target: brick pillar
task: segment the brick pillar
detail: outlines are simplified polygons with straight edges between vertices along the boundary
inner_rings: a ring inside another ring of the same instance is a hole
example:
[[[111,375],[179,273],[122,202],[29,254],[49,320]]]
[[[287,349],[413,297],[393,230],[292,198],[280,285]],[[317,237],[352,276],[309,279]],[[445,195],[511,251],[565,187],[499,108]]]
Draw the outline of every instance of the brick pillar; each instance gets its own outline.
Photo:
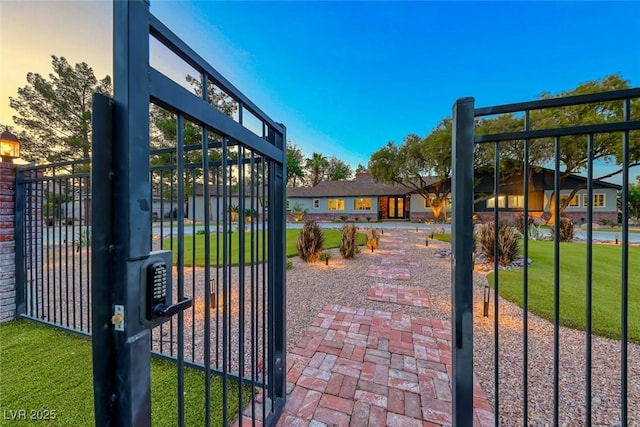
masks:
[[[0,162],[0,323],[14,319],[16,314],[15,289],[16,282],[15,267],[15,194],[16,168],[14,163]]]

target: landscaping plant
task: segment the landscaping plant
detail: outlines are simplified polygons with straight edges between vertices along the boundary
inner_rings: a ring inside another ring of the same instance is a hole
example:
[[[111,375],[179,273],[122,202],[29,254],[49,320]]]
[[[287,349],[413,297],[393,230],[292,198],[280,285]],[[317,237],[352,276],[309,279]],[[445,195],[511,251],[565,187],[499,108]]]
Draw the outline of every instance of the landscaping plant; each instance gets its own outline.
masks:
[[[561,242],[572,242],[574,234],[574,225],[571,219],[565,217],[561,217],[559,227],[559,235],[558,237]],[[555,227],[551,227],[551,236],[552,240],[555,239]]]
[[[307,220],[299,233],[297,246],[298,248],[298,253],[301,259],[306,262],[316,262],[318,259],[324,243],[324,238],[322,230],[316,222],[312,220]]]
[[[342,256],[344,259],[354,258],[358,251],[357,238],[357,231],[355,225],[351,224],[345,224],[342,229],[341,239],[339,248]]]
[[[502,266],[508,266],[518,257],[519,251],[519,238],[517,232],[507,220],[501,220],[498,226],[498,264]],[[490,263],[494,261],[495,245],[495,229],[493,221],[477,226],[476,240],[478,251],[484,255]]]
[[[379,245],[379,239],[380,237],[378,231],[374,228],[369,228],[367,231],[366,235],[367,239],[367,248],[372,250],[374,249],[378,249]]]

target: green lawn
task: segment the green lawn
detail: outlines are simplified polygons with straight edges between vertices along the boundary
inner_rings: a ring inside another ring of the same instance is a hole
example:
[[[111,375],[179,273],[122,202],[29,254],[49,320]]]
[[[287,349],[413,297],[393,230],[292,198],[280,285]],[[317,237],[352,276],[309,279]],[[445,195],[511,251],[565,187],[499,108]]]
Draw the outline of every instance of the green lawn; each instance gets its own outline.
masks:
[[[13,420],[7,425],[18,426],[44,425],[77,427],[94,425],[92,364],[91,343],[89,339],[29,321],[22,320],[9,322],[0,326],[0,411],[3,415],[4,425],[11,412],[24,409],[28,419],[21,421]],[[175,364],[168,361],[153,358],[151,371],[152,393],[152,425],[172,427],[177,425],[177,385]],[[185,368],[185,423],[189,426],[204,425],[204,373],[198,370]],[[222,425],[222,386],[219,377],[211,377],[211,407],[212,425]],[[228,401],[230,418],[234,420],[237,415],[237,383],[229,387]],[[32,410],[34,415],[43,414],[55,415],[55,420],[38,422],[29,419]]]
[[[593,330],[595,334],[615,339],[621,339],[621,246],[607,245],[593,245],[593,312]],[[584,331],[586,323],[586,245],[577,243],[560,243],[560,324]],[[554,249],[553,242],[545,241],[529,241],[529,257],[534,261],[529,267],[529,311],[553,322],[554,268]],[[629,340],[640,344],[640,261],[640,247],[632,245],[629,249],[629,285],[628,308],[629,317],[628,328]],[[499,274],[499,288],[501,296],[522,306],[523,294],[522,288],[523,269],[502,271]],[[489,282],[493,287],[493,273],[487,277]]]
[[[185,236],[184,243],[184,262],[185,266],[205,266],[205,252],[204,247],[205,239],[204,235],[191,235]],[[267,243],[263,232],[257,232],[252,234],[246,232],[244,242],[245,246],[244,251],[245,263],[249,263],[251,259],[252,248],[256,263],[262,261],[262,246]],[[231,248],[228,253],[231,265],[239,265],[240,261],[239,257],[240,239],[241,233],[236,231],[230,234],[230,242]],[[286,229],[286,257],[298,256],[297,247],[297,240],[300,230],[294,229]],[[218,243],[218,237],[215,233],[210,236],[210,257],[212,265],[216,265],[219,250],[219,263],[223,264],[223,258],[222,239]],[[327,249],[335,248],[339,246],[341,231],[333,229],[323,229],[325,241],[324,248]],[[363,246],[366,242],[366,236],[360,232],[358,235],[358,244]],[[174,240],[174,263],[177,263],[177,251]]]

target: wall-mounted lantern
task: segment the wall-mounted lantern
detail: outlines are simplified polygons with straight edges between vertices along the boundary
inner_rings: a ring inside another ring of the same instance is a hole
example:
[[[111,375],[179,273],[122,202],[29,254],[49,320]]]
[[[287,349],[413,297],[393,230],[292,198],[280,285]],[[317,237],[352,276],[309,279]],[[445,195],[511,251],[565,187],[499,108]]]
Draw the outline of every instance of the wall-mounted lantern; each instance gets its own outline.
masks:
[[[16,136],[12,133],[11,133],[8,128],[0,134],[0,155],[2,158],[2,162],[12,163],[14,158],[20,157],[20,142]]]

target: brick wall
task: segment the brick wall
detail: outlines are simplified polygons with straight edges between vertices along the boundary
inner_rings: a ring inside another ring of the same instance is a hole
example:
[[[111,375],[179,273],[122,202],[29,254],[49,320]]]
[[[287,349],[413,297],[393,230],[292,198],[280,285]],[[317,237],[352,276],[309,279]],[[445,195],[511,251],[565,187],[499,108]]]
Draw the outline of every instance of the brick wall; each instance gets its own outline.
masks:
[[[11,320],[15,318],[15,312],[16,308],[15,299],[15,240],[14,236],[15,228],[15,186],[16,172],[15,165],[11,163],[0,162],[0,322]]]

